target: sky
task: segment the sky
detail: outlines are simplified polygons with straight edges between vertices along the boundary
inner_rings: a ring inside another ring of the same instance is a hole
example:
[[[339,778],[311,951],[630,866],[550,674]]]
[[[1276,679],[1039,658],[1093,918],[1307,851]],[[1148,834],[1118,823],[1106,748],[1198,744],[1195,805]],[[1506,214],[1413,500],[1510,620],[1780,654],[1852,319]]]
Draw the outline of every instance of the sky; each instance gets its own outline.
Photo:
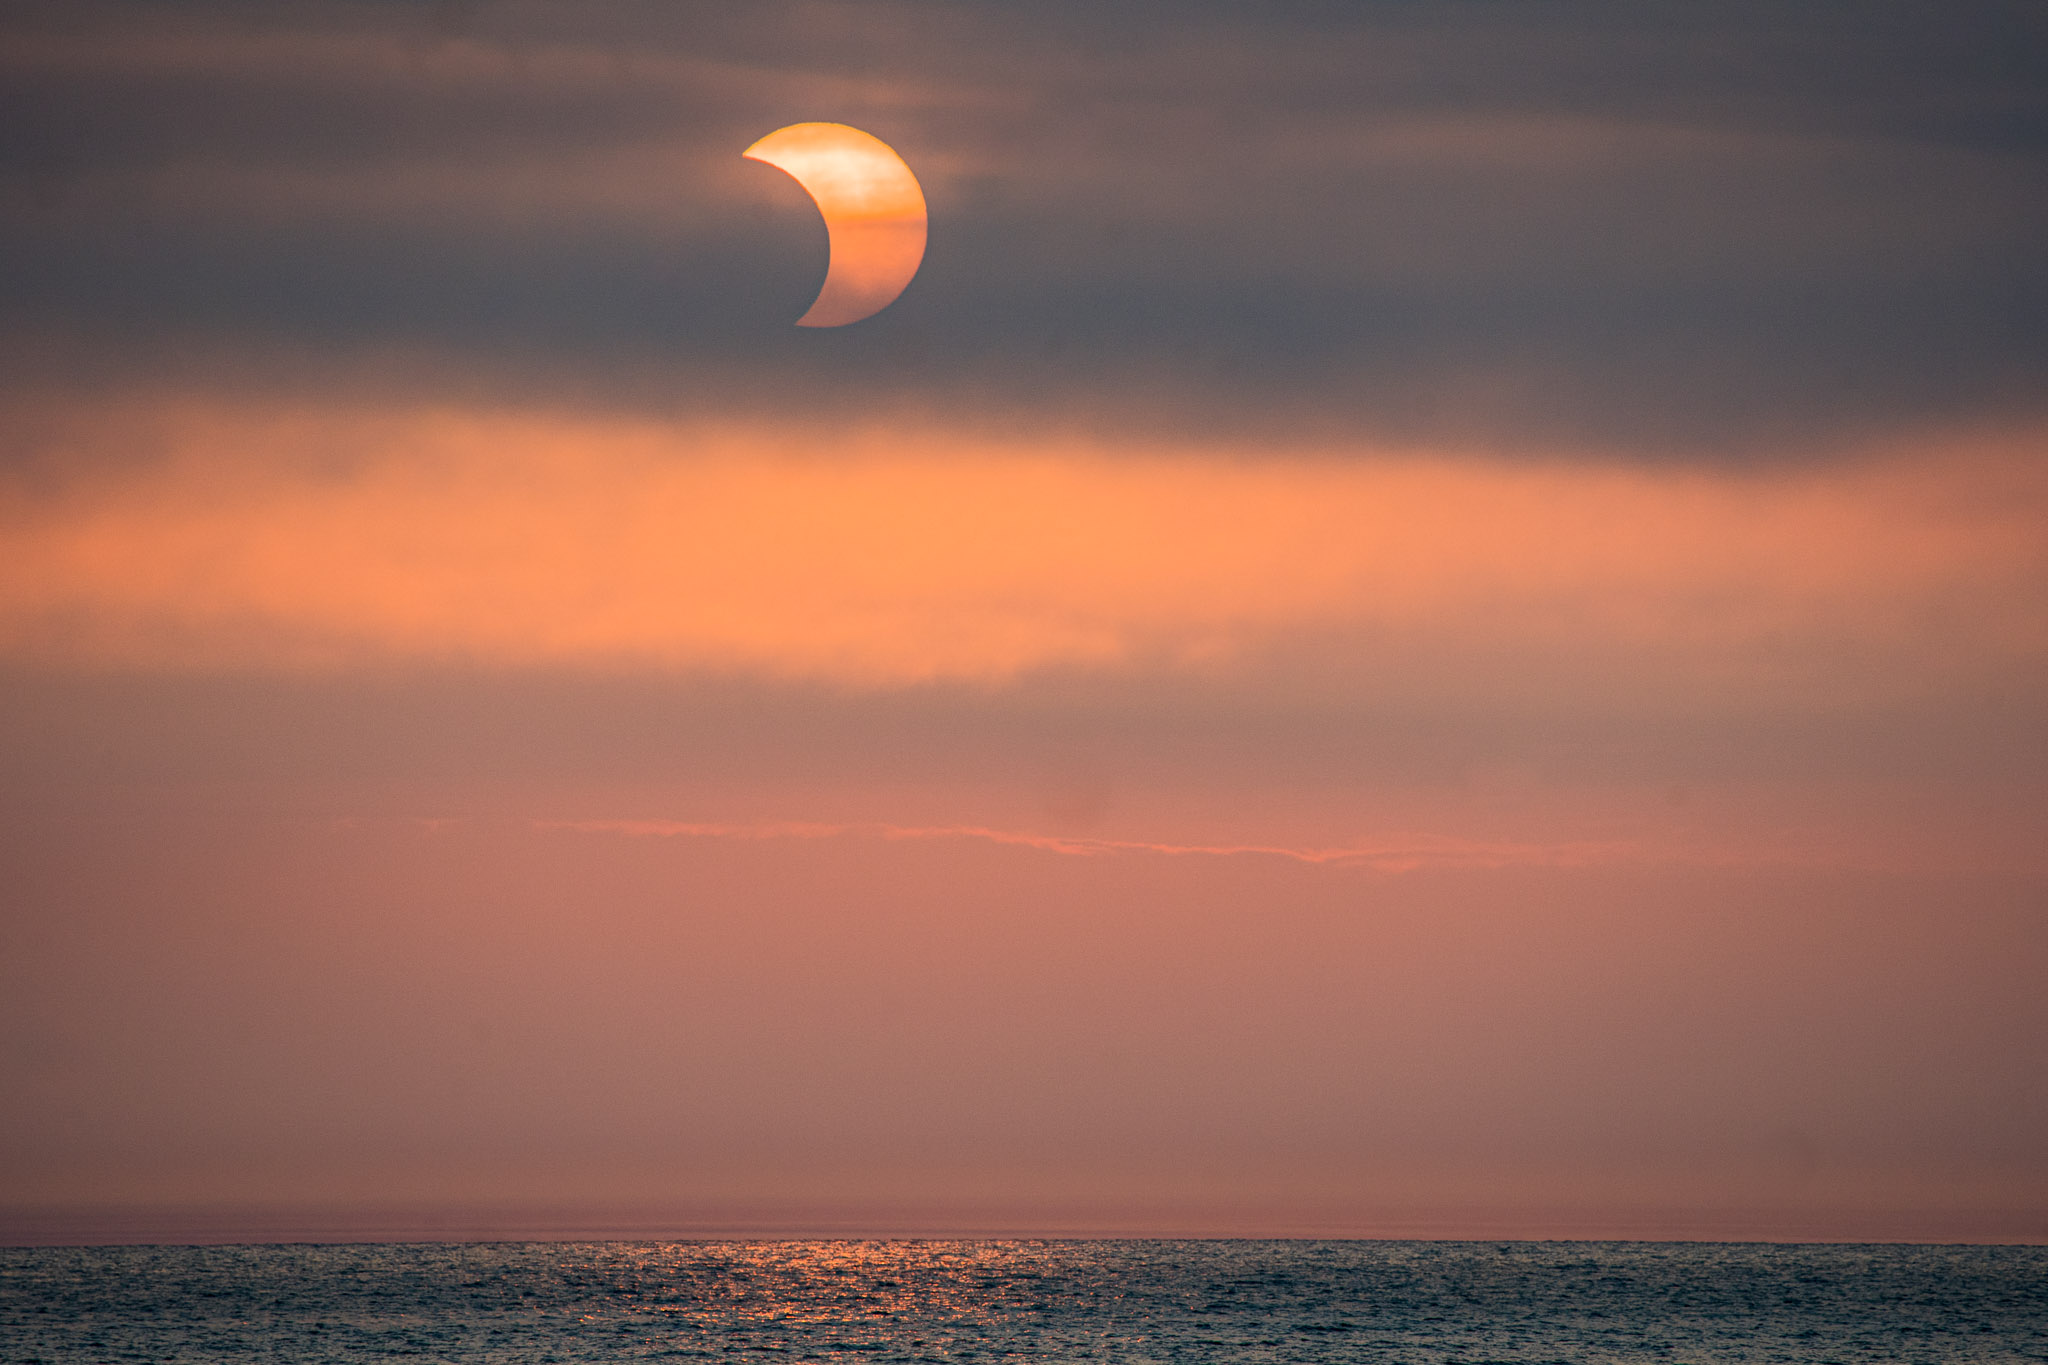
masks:
[[[1212,3],[127,3],[76,0],[0,10],[0,1094],[0,1242],[465,1236],[1096,1234],[2048,1241],[2048,256],[2048,16],[2032,4]],[[801,185],[741,152],[778,127],[822,120],[861,127],[902,154],[929,205],[924,264],[895,304],[846,327],[796,327],[826,274],[827,230]]]

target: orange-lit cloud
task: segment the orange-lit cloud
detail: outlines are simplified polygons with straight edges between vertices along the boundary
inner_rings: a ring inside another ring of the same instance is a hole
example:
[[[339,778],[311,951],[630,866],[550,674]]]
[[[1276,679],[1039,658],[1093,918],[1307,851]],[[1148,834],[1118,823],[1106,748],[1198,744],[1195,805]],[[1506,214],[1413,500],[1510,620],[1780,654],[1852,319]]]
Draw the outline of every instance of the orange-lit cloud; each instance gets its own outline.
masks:
[[[943,678],[995,682],[1054,668],[1225,668],[1277,657],[1297,684],[1476,688],[1560,686],[1800,691],[1833,698],[1919,693],[1959,676],[1990,678],[2040,658],[2048,636],[2048,476],[2023,461],[2023,441],[1883,452],[1857,463],[1764,473],[1503,462],[1420,454],[1243,461],[1213,450],[1106,451],[1077,442],[997,443],[930,428],[881,436],[796,426],[695,428],[577,418],[441,412],[266,411],[218,408],[81,419],[66,440],[102,455],[132,440],[151,455],[67,478],[15,481],[0,504],[0,651],[17,660],[148,668],[307,668],[440,658],[498,665],[708,670],[883,687]]]

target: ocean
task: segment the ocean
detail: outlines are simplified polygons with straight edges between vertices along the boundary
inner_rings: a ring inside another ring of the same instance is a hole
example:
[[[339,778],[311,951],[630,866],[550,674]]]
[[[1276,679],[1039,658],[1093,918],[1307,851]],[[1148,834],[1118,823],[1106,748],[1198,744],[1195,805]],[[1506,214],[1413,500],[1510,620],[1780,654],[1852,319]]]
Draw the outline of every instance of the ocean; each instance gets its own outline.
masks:
[[[1137,1362],[1970,1362],[2048,1361],[2048,1247],[1244,1241],[1184,1241],[882,1241],[332,1245],[0,1249],[0,1359],[13,1363],[417,1360],[502,1363],[670,1360],[923,1362],[1072,1361]]]

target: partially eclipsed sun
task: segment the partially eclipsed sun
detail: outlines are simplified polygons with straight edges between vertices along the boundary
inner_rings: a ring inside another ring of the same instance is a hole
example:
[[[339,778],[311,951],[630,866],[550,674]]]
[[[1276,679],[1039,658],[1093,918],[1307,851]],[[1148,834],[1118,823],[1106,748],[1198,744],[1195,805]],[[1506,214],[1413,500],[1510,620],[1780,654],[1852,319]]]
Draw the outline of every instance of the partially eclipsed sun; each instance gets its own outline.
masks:
[[[921,188],[907,165],[887,144],[860,130],[837,123],[803,123],[782,128],[748,147],[743,156],[777,167],[796,179],[813,198],[829,229],[829,267],[819,295],[797,325],[813,327],[839,326],[869,317],[896,300],[921,265],[927,234],[927,211]]]

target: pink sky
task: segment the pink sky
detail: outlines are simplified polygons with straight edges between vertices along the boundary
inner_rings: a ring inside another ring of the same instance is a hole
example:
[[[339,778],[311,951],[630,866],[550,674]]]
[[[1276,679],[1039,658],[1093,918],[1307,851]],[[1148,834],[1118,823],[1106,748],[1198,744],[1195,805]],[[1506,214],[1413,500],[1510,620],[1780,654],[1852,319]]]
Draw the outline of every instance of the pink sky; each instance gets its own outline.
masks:
[[[2048,490],[2041,82],[1995,54],[2039,50],[2021,20],[1965,6],[1864,24],[1618,7],[1192,7],[1173,25],[1103,6],[747,5],[143,7],[80,0],[0,15],[0,83],[24,108],[0,171],[0,1240],[738,1232],[1133,1232],[2048,1240]],[[817,208],[789,177],[740,153],[779,126],[845,121],[901,152],[930,210],[921,267],[893,304],[850,327],[798,328],[829,259]]]
[[[2043,1029],[2042,784],[1956,709],[2008,706],[2048,638],[2043,494],[2020,436],[1932,439],[1777,472],[1629,471],[1596,460],[1522,465],[1448,453],[1236,461],[1212,449],[1125,454],[902,428],[843,443],[806,428],[696,429],[529,413],[170,407],[79,415],[65,433],[99,473],[13,485],[0,618],[19,693],[10,859],[24,903],[5,991],[18,1094],[5,1196],[23,1236],[172,1227],[372,1234],[376,1229],[1200,1231],[1466,1235],[2038,1237],[2048,1200],[2033,1046]]]

